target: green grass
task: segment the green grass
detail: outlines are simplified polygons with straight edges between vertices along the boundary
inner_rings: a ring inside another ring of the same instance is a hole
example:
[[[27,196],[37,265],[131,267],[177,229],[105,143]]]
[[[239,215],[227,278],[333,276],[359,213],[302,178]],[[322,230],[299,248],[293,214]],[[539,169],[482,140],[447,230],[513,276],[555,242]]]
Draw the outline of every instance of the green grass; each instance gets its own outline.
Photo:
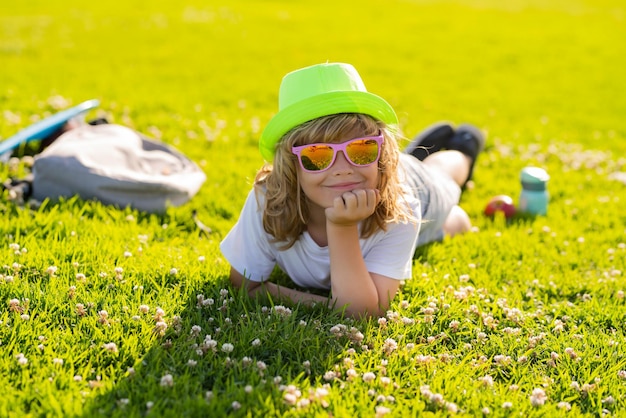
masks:
[[[39,207],[18,207],[5,196],[0,200],[0,383],[5,391],[0,401],[0,416],[377,416],[456,415],[477,416],[554,416],[586,416],[619,415],[626,406],[626,354],[625,350],[626,186],[611,175],[625,170],[626,48],[625,8],[618,0],[534,1],[427,1],[295,2],[291,1],[169,2],[126,1],[96,2],[30,0],[0,3],[0,138],[6,138],[41,117],[91,98],[100,98],[101,106],[89,116],[102,115],[175,145],[202,166],[209,179],[190,203],[159,216],[72,199]],[[251,301],[230,288],[218,244],[236,220],[255,173],[262,161],[256,145],[260,131],[275,111],[279,78],[292,69],[324,61],[347,61],[357,66],[370,90],[383,96],[395,107],[408,138],[435,120],[470,121],[489,132],[488,147],[476,166],[475,187],[464,194],[462,203],[474,221],[476,232],[419,250],[413,280],[406,283],[386,318],[352,322],[322,308],[283,307],[279,301]],[[519,171],[526,165],[542,166],[551,174],[549,214],[543,218],[490,219],[481,215],[485,204],[495,194],[519,195]],[[26,173],[24,163],[0,167],[1,179]],[[208,237],[197,230],[192,218],[194,209],[213,232]],[[543,405],[532,406],[531,394],[541,388],[547,397]]]

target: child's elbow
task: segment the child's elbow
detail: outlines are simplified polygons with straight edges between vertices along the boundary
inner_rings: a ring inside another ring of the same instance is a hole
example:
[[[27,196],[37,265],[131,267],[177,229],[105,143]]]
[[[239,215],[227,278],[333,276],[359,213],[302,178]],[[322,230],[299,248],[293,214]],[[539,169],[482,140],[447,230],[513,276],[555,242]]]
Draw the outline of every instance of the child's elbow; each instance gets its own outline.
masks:
[[[244,285],[246,281],[245,277],[232,267],[231,268],[229,278],[231,285],[236,288],[240,288]]]

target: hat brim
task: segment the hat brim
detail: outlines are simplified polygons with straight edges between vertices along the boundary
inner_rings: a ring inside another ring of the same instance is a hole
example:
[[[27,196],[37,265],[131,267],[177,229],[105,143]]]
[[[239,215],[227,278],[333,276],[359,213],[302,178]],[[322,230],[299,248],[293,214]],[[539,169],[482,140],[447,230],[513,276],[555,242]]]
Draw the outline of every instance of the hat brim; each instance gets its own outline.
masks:
[[[325,116],[343,113],[359,113],[368,115],[389,125],[397,125],[398,121],[395,111],[384,99],[372,93],[361,91],[338,91],[326,93],[305,99],[281,110],[269,121],[260,138],[259,147],[261,153],[265,160],[270,162],[274,159],[276,145],[284,135],[292,129],[306,122]]]

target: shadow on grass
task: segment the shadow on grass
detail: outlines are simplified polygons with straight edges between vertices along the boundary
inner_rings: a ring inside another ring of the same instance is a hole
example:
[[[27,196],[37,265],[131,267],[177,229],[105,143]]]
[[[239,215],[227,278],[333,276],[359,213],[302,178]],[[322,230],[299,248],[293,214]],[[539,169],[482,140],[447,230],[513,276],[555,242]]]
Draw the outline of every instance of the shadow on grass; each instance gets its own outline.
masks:
[[[164,320],[169,326],[162,336],[154,335],[151,348],[135,359],[135,365],[127,371],[120,370],[114,384],[86,402],[83,416],[142,416],[148,413],[154,416],[222,416],[226,415],[273,416],[287,411],[289,407],[283,401],[283,386],[292,384],[302,388],[320,386],[321,377],[338,362],[349,343],[332,335],[328,329],[341,321],[341,317],[321,306],[311,308],[274,306],[270,300],[253,300],[227,286],[227,277],[221,277],[214,281],[199,282],[180,296],[182,310]]]

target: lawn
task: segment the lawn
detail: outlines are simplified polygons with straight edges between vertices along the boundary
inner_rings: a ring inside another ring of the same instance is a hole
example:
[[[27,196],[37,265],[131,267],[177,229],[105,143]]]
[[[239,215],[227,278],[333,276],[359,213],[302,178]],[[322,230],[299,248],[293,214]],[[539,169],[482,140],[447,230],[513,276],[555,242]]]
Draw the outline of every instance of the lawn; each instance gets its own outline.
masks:
[[[158,215],[76,199],[21,206],[4,194],[0,200],[0,383],[0,416],[364,416],[619,416],[626,407],[626,211],[626,121],[626,8],[618,0],[476,0],[460,1],[404,0],[345,2],[183,0],[176,2],[134,0],[99,2],[27,0],[0,4],[0,140],[41,118],[94,97],[102,104],[87,117],[101,116],[172,144],[202,166],[208,180],[190,203]],[[462,202],[475,224],[474,232],[417,250],[412,280],[406,282],[385,317],[354,321],[320,306],[309,308],[272,300],[249,300],[228,285],[228,266],[219,251],[219,242],[234,224],[262,159],[257,147],[259,134],[276,109],[280,77],[294,69],[328,60],[354,63],[371,91],[385,97],[397,111],[407,139],[436,120],[476,123],[488,134],[487,148],[476,165],[475,185],[464,193]],[[504,193],[518,200],[520,169],[535,165],[548,170],[550,199],[547,217],[486,218],[482,212],[490,197]],[[28,158],[0,165],[1,180],[28,173]],[[194,223],[193,211],[213,232],[204,234]]]

